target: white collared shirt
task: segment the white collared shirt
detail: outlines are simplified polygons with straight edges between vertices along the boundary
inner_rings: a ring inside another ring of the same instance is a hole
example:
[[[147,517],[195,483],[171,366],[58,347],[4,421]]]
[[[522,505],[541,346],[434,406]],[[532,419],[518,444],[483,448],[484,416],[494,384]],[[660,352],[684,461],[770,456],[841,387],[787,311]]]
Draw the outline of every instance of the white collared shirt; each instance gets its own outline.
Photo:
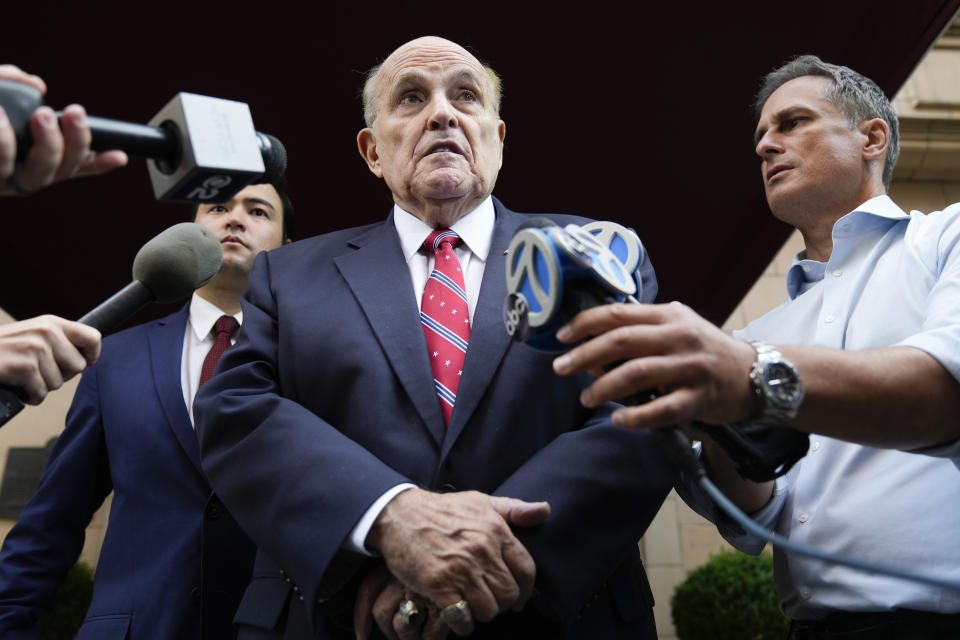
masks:
[[[960,204],[928,215],[915,211],[907,214],[885,195],[870,200],[837,221],[832,229],[833,250],[827,263],[815,262],[798,253],[787,277],[789,300],[734,335],[779,344],[812,345],[850,351],[896,345],[919,348],[935,358],[960,381]],[[873,448],[811,434],[809,453],[786,475],[778,479],[771,503],[752,516],[756,522],[797,542],[943,578],[960,580],[960,455],[957,444],[915,452]],[[792,619],[821,618],[830,611],[877,611],[904,608],[960,614],[960,593],[903,579],[879,575],[775,550],[777,587],[785,613]],[[740,549],[757,554],[765,542],[744,533],[696,491],[682,486],[685,500],[716,523],[723,536]]]
[[[470,318],[472,322],[484,270],[490,247],[495,220],[495,214],[492,199],[489,195],[478,207],[453,224],[451,230],[457,233],[462,242],[454,249],[463,270]],[[399,237],[403,254],[406,260],[419,307],[426,282],[433,269],[435,258],[433,254],[420,250],[424,241],[434,229],[412,214],[394,205],[394,221]]]
[[[456,232],[462,240],[455,252],[463,270],[470,318],[472,323],[495,222],[495,213],[492,197],[488,196],[477,208],[465,215],[452,225],[451,230]],[[434,255],[419,250],[433,228],[395,204],[393,218],[410,274],[419,307],[426,282],[433,268],[435,260]],[[370,555],[364,544],[373,523],[391,499],[406,489],[415,488],[414,484],[404,483],[390,489],[371,505],[354,528],[344,545],[349,550]]]
[[[181,362],[181,384],[184,400],[192,424],[193,422],[192,405],[197,392],[203,363],[215,340],[212,330],[217,320],[226,313],[210,302],[201,297],[195,292],[191,299],[184,339]],[[232,316],[242,323],[242,311]],[[235,335],[231,340],[231,345],[235,340]]]

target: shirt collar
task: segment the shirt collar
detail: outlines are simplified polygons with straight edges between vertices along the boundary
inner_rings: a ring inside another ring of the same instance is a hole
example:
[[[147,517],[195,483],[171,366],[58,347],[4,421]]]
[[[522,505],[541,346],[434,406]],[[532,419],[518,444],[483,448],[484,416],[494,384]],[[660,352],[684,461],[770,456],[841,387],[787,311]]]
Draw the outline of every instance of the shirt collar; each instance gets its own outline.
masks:
[[[806,253],[803,249],[795,257],[787,275],[787,291],[791,300],[797,297],[823,278],[826,270],[826,263],[806,258]]]
[[[495,212],[491,196],[488,196],[479,206],[459,219],[452,225],[451,230],[457,233],[463,243],[475,257],[484,262],[488,256],[495,220]],[[394,220],[405,259],[408,263],[418,252],[424,241],[433,229],[414,215],[395,205],[394,210]]]
[[[855,214],[864,214],[894,220],[902,220],[909,219],[910,215],[905,212],[887,195],[881,195],[870,199],[842,218],[834,225],[834,229],[846,218],[851,217]]]
[[[189,323],[193,330],[195,336],[198,341],[205,339],[211,332],[216,321],[223,315],[229,315],[215,305],[194,292],[190,302],[189,315]],[[234,315],[238,322],[242,324],[242,311]]]
[[[878,218],[893,221],[909,219],[909,214],[905,213],[888,195],[881,195],[870,199],[859,206],[854,210],[838,219],[833,228],[833,235],[836,239],[839,230],[843,229],[843,235],[855,234],[874,223],[881,222]],[[806,258],[806,250],[804,249],[796,254],[787,275],[787,289],[790,299],[794,299],[823,278],[828,264]]]

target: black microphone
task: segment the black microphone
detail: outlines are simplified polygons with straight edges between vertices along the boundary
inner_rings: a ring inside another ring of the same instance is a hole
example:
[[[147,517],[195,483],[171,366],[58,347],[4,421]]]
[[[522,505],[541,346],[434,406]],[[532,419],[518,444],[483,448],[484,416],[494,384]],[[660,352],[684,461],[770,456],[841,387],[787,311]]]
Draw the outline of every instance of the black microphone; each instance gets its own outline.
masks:
[[[107,300],[80,318],[78,322],[97,328],[104,336],[113,332],[147,304],[152,302],[171,303],[183,299],[212,279],[220,269],[222,258],[222,248],[215,234],[204,226],[194,223],[180,223],[165,230],[146,243],[137,253],[133,266],[133,281]],[[23,393],[16,389],[0,384],[0,427],[24,408]]]
[[[92,116],[87,117],[92,136],[91,148],[98,151],[120,149],[133,156],[149,158],[148,167],[155,198],[170,202],[225,202],[248,184],[272,182],[285,172],[287,161],[286,150],[277,138],[254,130],[249,108],[245,103],[188,93],[179,93],[146,125]],[[6,112],[17,139],[19,161],[24,159],[32,144],[29,128],[29,117],[43,102],[40,92],[28,84],[0,79],[0,104]]]

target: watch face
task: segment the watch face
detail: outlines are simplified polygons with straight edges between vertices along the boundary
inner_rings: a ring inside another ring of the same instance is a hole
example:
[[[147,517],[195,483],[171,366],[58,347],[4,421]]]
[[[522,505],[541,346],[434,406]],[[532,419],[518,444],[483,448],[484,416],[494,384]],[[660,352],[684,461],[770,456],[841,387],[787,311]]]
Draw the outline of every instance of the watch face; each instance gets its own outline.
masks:
[[[766,369],[766,383],[769,390],[775,400],[785,404],[790,404],[794,402],[800,392],[800,383],[792,368],[779,362],[773,362]]]

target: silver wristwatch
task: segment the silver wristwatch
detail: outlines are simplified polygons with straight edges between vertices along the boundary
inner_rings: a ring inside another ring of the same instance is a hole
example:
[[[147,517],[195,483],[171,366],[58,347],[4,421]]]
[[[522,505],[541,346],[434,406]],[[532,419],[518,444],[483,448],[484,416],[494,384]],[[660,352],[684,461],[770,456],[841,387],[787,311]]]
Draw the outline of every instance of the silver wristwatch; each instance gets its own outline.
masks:
[[[749,373],[749,380],[754,396],[754,409],[750,421],[766,424],[782,424],[795,417],[804,398],[804,386],[795,366],[787,360],[771,345],[758,341],[749,341],[756,350],[758,356]]]

